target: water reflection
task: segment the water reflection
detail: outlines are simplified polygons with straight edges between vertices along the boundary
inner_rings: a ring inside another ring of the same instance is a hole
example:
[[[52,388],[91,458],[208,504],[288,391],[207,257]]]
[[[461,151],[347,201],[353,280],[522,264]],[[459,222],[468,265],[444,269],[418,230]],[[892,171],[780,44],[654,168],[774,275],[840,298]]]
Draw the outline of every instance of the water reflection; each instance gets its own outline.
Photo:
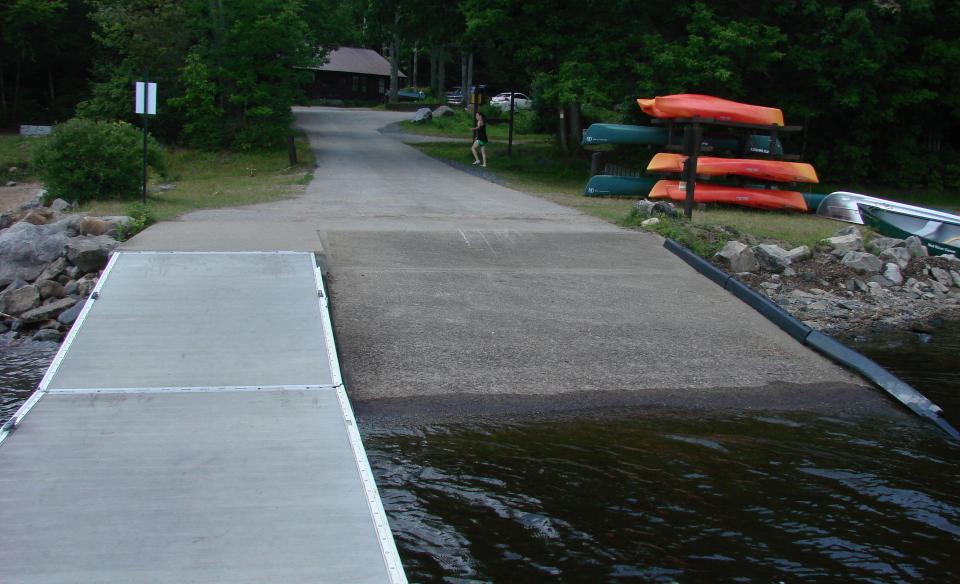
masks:
[[[497,423],[439,427],[367,428],[365,441],[409,576],[414,581],[530,581],[693,580],[772,581],[789,577],[894,581],[947,580],[959,578],[952,557],[960,541],[960,494],[953,489],[960,477],[960,449],[944,441],[938,432],[912,420],[837,421],[822,417],[766,416],[698,416],[687,413],[640,413],[621,418],[518,424]]]
[[[0,420],[7,420],[35,389],[58,349],[58,344],[24,340],[12,341],[10,333],[0,336]]]

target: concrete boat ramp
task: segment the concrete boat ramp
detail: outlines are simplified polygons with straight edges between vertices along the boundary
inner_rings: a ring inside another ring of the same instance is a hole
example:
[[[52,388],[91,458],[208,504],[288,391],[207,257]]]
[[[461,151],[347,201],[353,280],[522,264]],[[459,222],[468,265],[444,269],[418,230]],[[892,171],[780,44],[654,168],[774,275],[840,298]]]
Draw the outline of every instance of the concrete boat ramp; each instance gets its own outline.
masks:
[[[37,391],[14,417],[17,426],[0,431],[0,581],[21,584],[178,582],[397,583],[406,581],[341,379],[327,308],[327,296],[312,253],[156,253],[122,252],[115,255]]]

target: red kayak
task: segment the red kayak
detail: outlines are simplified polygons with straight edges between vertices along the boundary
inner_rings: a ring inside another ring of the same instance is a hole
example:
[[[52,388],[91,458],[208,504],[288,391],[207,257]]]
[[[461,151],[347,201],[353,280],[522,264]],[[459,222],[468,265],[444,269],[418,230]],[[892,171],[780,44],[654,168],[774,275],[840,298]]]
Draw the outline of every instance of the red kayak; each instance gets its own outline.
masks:
[[[764,125],[784,125],[783,113],[780,109],[740,103],[711,96],[691,94],[679,94],[667,96],[659,96],[652,99],[638,99],[637,103],[644,112],[653,117],[662,118],[690,118],[695,117],[710,118],[724,122],[735,122]]]
[[[713,157],[698,157],[697,174],[707,176],[721,176],[734,175],[769,181],[815,183],[819,182],[815,170],[810,164],[771,160],[733,159]],[[659,153],[652,159],[647,168],[647,172],[672,173],[681,173],[687,156],[671,153]]]
[[[790,210],[806,212],[808,208],[802,194],[798,192],[738,187],[697,182],[693,199],[698,203],[717,203],[737,205],[761,209],[774,210]],[[647,197],[653,199],[667,199],[683,202],[686,198],[685,183],[672,180],[661,180],[655,184]]]

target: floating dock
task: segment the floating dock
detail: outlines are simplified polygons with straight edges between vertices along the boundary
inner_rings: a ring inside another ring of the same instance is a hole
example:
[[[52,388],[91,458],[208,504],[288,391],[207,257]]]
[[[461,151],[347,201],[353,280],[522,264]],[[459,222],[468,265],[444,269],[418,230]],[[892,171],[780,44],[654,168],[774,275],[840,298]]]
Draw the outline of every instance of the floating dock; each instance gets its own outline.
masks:
[[[0,581],[22,584],[107,583],[401,583],[406,580],[341,379],[322,276],[311,252],[200,253],[116,252],[36,392],[0,430]]]

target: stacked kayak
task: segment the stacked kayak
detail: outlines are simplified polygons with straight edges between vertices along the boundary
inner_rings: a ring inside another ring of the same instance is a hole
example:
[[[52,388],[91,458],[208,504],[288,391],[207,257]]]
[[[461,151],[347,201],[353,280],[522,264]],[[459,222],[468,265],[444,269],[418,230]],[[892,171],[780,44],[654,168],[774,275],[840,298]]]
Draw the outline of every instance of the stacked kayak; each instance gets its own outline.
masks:
[[[709,203],[737,205],[769,210],[779,210],[807,212],[808,208],[806,201],[802,193],[793,191],[784,191],[771,189],[755,188],[697,182],[694,191],[695,201],[699,203]],[[674,180],[661,180],[654,185],[647,197],[653,199],[667,199],[678,202],[685,202],[687,194],[685,182]]]
[[[692,94],[677,94],[679,95],[660,96],[650,99],[638,99],[637,102],[642,111],[655,118],[668,119],[698,118],[711,119],[716,121],[764,125],[784,125],[783,113],[780,109],[740,103],[711,96]]]
[[[771,160],[735,159],[712,157],[699,157],[697,164],[697,174],[704,176],[726,176],[733,175],[768,181],[815,183],[819,182],[815,170],[810,164]],[[687,157],[681,154],[667,153],[658,153],[648,165],[646,171],[657,173],[681,173]]]

